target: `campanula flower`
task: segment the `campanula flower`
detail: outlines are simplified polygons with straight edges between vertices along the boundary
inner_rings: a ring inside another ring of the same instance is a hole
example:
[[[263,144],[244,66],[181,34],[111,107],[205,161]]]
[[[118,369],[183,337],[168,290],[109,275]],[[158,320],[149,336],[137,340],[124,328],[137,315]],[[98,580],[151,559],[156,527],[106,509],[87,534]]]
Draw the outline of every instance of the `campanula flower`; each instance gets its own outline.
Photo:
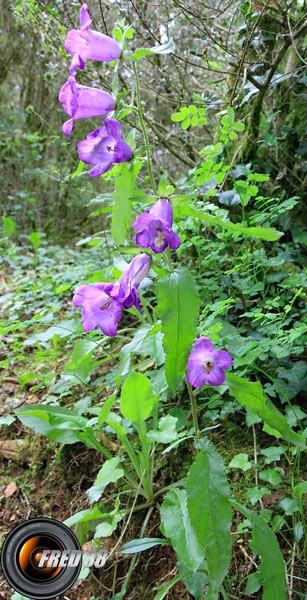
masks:
[[[110,296],[122,305],[126,309],[131,308],[134,304],[139,311],[142,307],[138,290],[138,288],[141,282],[146,276],[149,270],[151,263],[150,258],[145,254],[140,254],[133,259],[118,281],[110,292]]]
[[[87,164],[96,165],[88,172],[91,177],[98,176],[108,171],[113,163],[120,163],[130,160],[132,156],[132,152],[130,147],[126,142],[121,139],[121,127],[119,122],[111,118],[104,119],[104,125],[88,134],[86,139],[78,142],[78,152],[80,160]]]
[[[148,212],[138,216],[132,227],[138,232],[136,235],[136,244],[144,248],[150,247],[156,254],[164,251],[168,245],[171,249],[177,249],[181,243],[180,237],[172,231],[173,217],[173,210],[170,202],[166,199],[159,199]]]
[[[139,295],[138,288],[141,282],[147,274],[150,267],[151,261],[147,255],[143,254],[137,256],[133,259],[116,284],[103,282],[94,284],[93,286],[86,284],[81,285],[75,292],[72,302],[74,306],[83,306],[82,317],[83,328],[85,332],[92,331],[97,325],[102,330],[104,334],[113,337],[117,335],[117,324],[120,320],[122,315],[122,308],[131,308],[134,304],[140,311],[142,307]]]
[[[190,354],[187,366],[188,371],[187,378],[188,382],[196,388],[200,388],[207,382],[215,387],[225,382],[225,374],[223,369],[230,367],[232,359],[229,353],[223,350],[214,350],[212,342],[207,337],[201,337],[196,342],[193,349]]]
[[[63,103],[63,108],[66,113],[72,117],[72,118],[65,122],[62,128],[63,133],[70,136],[73,126],[74,120],[98,116],[103,116],[115,109],[115,101],[110,94],[102,90],[77,84],[75,77],[71,75],[66,83],[62,87],[59,94],[59,101]]]
[[[82,321],[84,332],[92,331],[98,325],[104,334],[108,336],[113,337],[117,335],[117,324],[120,320],[122,315],[122,309],[119,303],[112,299],[106,292],[112,288],[112,284],[101,283],[97,283],[92,286],[85,284],[80,286],[75,293],[72,301],[74,306],[82,306]]]
[[[73,75],[77,67],[84,70],[84,60],[89,59],[100,61],[109,62],[118,59],[121,53],[121,49],[115,40],[97,31],[90,29],[92,21],[88,11],[88,7],[85,3],[81,5],[80,14],[80,23],[81,29],[77,30],[73,29],[68,32],[65,42],[65,50],[69,52],[73,53],[70,69],[70,73]]]

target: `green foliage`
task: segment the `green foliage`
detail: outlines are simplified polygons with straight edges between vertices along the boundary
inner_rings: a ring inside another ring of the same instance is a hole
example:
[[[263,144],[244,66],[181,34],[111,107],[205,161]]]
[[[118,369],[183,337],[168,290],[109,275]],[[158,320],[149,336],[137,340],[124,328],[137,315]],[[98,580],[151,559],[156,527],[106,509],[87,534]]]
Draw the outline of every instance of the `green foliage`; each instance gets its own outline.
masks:
[[[143,422],[151,413],[153,406],[153,398],[150,380],[145,376],[138,373],[130,372],[122,388],[121,395],[120,404],[122,415],[136,423]]]
[[[262,560],[260,568],[263,578],[263,600],[286,600],[286,594],[285,567],[282,557],[275,535],[262,518],[256,513],[247,509],[235,501],[231,501],[232,505],[249,519],[253,526],[253,533],[251,543],[252,551],[261,556]]]
[[[168,384],[172,392],[176,391],[182,376],[185,372],[189,350],[191,346],[195,333],[200,302],[194,280],[191,274],[187,269],[179,268],[175,272],[168,275],[164,280],[159,282],[157,286],[157,294],[158,302],[157,311],[162,323],[162,332],[164,333],[163,344],[166,355],[165,362],[165,371]]]
[[[189,514],[187,504],[187,495],[186,490],[182,489],[172,488],[166,495],[160,510],[162,526],[166,536],[170,538],[173,547],[180,558],[188,569],[195,570],[199,567],[203,560],[203,550],[196,537],[195,530],[192,525]]]
[[[220,586],[229,568],[231,552],[231,539],[230,535],[231,519],[231,511],[228,498],[229,492],[223,460],[211,442],[207,439],[201,439],[200,444],[201,452],[191,467],[187,481],[188,503],[189,513],[192,525],[205,555],[210,583],[208,597],[217,600]]]
[[[281,434],[284,439],[302,448],[305,448],[305,443],[302,437],[291,430],[287,424],[286,420],[278,410],[265,395],[260,382],[252,383],[233,375],[229,374],[227,377],[227,382],[229,386],[230,393],[244,406],[250,408],[270,426],[272,434],[276,430]]]

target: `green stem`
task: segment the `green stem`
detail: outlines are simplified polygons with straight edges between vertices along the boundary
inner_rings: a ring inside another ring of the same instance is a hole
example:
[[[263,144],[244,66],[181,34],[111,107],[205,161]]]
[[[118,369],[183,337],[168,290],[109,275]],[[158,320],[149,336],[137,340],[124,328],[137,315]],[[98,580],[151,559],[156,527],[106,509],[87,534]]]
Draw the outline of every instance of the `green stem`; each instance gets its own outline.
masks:
[[[195,433],[196,438],[199,439],[200,435],[199,427],[198,425],[197,414],[196,403],[194,393],[192,387],[188,381],[187,380],[187,385],[191,402],[192,412],[194,425]]]
[[[143,487],[144,487],[148,495],[148,500],[153,500],[154,496],[153,492],[152,471],[153,471],[149,455],[149,449],[150,447],[146,437],[146,426],[144,421],[142,419],[138,424],[139,437],[142,445],[143,456],[145,463],[145,474]]]
[[[149,148],[149,142],[147,133],[143,118],[142,110],[141,106],[140,91],[139,80],[136,66],[134,62],[132,62],[132,65],[135,77],[136,85],[137,98],[138,112],[140,122],[144,137],[146,148],[148,170],[154,194],[157,195],[157,192],[154,180],[151,166],[151,162]]]

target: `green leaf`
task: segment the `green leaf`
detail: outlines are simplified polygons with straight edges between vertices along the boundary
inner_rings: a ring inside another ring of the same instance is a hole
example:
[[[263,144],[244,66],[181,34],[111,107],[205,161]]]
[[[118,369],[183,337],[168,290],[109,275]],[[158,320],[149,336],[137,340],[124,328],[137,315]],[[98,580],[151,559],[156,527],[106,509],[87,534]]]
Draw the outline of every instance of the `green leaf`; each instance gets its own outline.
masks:
[[[246,227],[240,224],[234,224],[230,222],[221,220],[220,218],[210,215],[205,214],[198,210],[193,208],[186,205],[182,205],[177,207],[178,213],[187,216],[193,216],[201,220],[212,224],[217,225],[228,230],[241,233],[258,239],[262,239],[266,241],[275,241],[279,239],[284,234],[280,232],[273,228],[251,227]]]
[[[275,461],[279,461],[282,454],[285,452],[286,448],[283,446],[272,446],[261,450],[261,454],[265,456],[265,464],[270,464],[270,463]]]
[[[160,443],[169,443],[177,439],[176,425],[178,418],[170,415],[161,418],[159,422],[159,430],[152,430],[147,433],[147,437],[151,440]]]
[[[98,419],[98,423],[99,425],[105,422],[108,417],[110,411],[112,407],[116,402],[116,393],[115,393],[111,395],[110,395],[104,403],[99,414]]]
[[[227,113],[229,121],[231,125],[234,124],[234,120],[235,116],[234,109],[232,107],[228,107],[227,109]]]
[[[159,281],[157,285],[157,292],[158,302],[157,311],[162,323],[162,330],[164,334],[163,344],[166,355],[165,364],[165,371],[168,384],[172,392],[175,392],[180,382],[181,378],[185,373],[189,353],[195,335],[200,303],[196,286],[192,275],[188,269],[184,268],[179,268],[174,272],[167,275],[164,281]]]
[[[14,220],[8,217],[2,217],[3,225],[3,234],[4,236],[9,238],[14,232],[15,230],[15,225]]]
[[[230,500],[231,504],[245,516],[253,524],[253,534],[251,544],[252,551],[261,556],[262,562],[260,566],[260,570],[264,579],[262,600],[286,600],[286,595],[285,568],[281,552],[276,538],[274,534],[262,517],[233,500]]]
[[[86,492],[91,503],[98,501],[103,493],[104,490],[109,483],[115,482],[125,474],[122,468],[118,467],[120,460],[119,455],[113,458],[105,461],[98,473],[95,480],[94,485],[89,488]]]
[[[145,420],[151,413],[153,406],[153,396],[150,381],[146,376],[132,371],[128,376],[122,388],[120,402],[120,406],[123,416],[134,422],[139,423]]]
[[[238,139],[238,135],[237,134],[235,131],[231,131],[230,130],[229,135],[230,140],[234,140]]]
[[[36,250],[39,248],[40,244],[40,237],[38,233],[36,232],[32,232],[29,236],[29,238],[35,250]]]
[[[191,524],[187,506],[187,494],[185,489],[172,488],[167,494],[160,509],[162,525],[166,536],[170,538],[174,549],[188,569],[197,570],[204,557],[204,553],[196,537],[195,533]]]
[[[222,172],[218,172],[220,173],[217,173],[216,178],[216,182],[218,185],[221,184],[225,176],[226,175]]]
[[[245,590],[245,594],[249,596],[257,592],[263,584],[263,576],[261,572],[260,571],[256,571],[248,576]]]
[[[168,174],[167,171],[165,171],[162,176],[160,180],[158,190],[158,194],[160,198],[167,198],[168,194],[167,185],[167,178]]]
[[[259,475],[259,478],[263,481],[267,482],[273,485],[278,485],[281,481],[281,477],[278,472],[274,469],[272,468],[271,468],[263,470]]]
[[[171,120],[175,122],[180,122],[184,120],[187,117],[188,113],[187,109],[182,108],[180,111],[180,112],[173,113],[171,116]]]
[[[265,494],[270,495],[271,493],[269,489],[270,488],[263,487],[259,489],[256,485],[253,487],[249,488],[246,493],[246,495],[252,505],[254,506]]]
[[[134,60],[138,60],[138,59],[148,55],[155,54],[167,54],[175,51],[175,47],[173,39],[174,38],[170,38],[166,44],[155,46],[150,49],[142,48],[137,50],[131,57]]]
[[[257,382],[252,383],[246,380],[231,374],[226,375],[226,381],[229,386],[230,394],[234,396],[239,403],[246,407],[253,409],[259,417],[271,427],[279,431],[283,438],[289,442],[305,449],[305,443],[302,437],[292,431],[287,424],[286,420],[273,404],[265,395],[261,383]]]
[[[88,354],[90,354],[96,347],[97,349],[97,345],[96,343],[86,339],[78,339],[75,343],[71,358],[74,363],[78,362],[81,359]]]
[[[112,225],[111,230],[112,236],[116,244],[121,245],[125,239],[129,223],[131,208],[130,196],[133,196],[134,182],[134,178],[132,173],[127,169],[122,173],[116,177],[115,181],[114,204],[112,214]]]
[[[201,451],[196,460],[192,465],[189,474],[187,483],[188,501],[188,507],[191,523],[205,554],[210,582],[209,591],[207,597],[213,600],[217,600],[221,583],[228,571],[231,554],[231,543],[230,530],[232,516],[228,498],[229,490],[225,472],[225,467],[221,456],[210,441],[205,438],[200,443]]]
[[[232,127],[235,131],[240,132],[244,131],[245,127],[246,126],[242,123],[240,122],[237,122],[233,123]]]
[[[178,575],[167,583],[158,593],[154,598],[154,600],[163,600],[171,588],[179,581],[183,579],[187,576],[191,574],[191,572],[185,572]]]
[[[140,552],[149,549],[158,545],[170,545],[169,541],[162,538],[144,538],[140,539],[136,539],[132,540],[123,546],[122,547],[119,552],[126,554],[132,554]]]
[[[239,453],[233,457],[230,463],[229,462],[229,467],[234,468],[238,468],[244,471],[246,471],[250,469],[252,465],[252,464],[248,459],[248,454],[244,453]]]
[[[186,117],[182,122],[181,124],[181,128],[184,130],[185,130],[189,127],[190,123],[190,117]]]
[[[77,169],[70,177],[72,179],[73,179],[78,176],[83,172],[83,168],[85,164],[85,163],[80,160]]]

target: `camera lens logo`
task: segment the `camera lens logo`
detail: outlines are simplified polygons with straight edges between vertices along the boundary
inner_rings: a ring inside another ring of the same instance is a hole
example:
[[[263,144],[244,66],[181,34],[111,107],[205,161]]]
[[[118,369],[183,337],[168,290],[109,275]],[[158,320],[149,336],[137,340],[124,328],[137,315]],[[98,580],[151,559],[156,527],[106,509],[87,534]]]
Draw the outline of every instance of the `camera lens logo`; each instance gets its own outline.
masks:
[[[1,564],[4,575],[10,586],[23,595],[34,600],[48,600],[62,594],[72,587],[78,577],[82,566],[81,555],[81,550],[78,540],[71,530],[62,523],[50,518],[42,517],[28,520],[18,525],[10,532],[6,538],[1,551]]]

